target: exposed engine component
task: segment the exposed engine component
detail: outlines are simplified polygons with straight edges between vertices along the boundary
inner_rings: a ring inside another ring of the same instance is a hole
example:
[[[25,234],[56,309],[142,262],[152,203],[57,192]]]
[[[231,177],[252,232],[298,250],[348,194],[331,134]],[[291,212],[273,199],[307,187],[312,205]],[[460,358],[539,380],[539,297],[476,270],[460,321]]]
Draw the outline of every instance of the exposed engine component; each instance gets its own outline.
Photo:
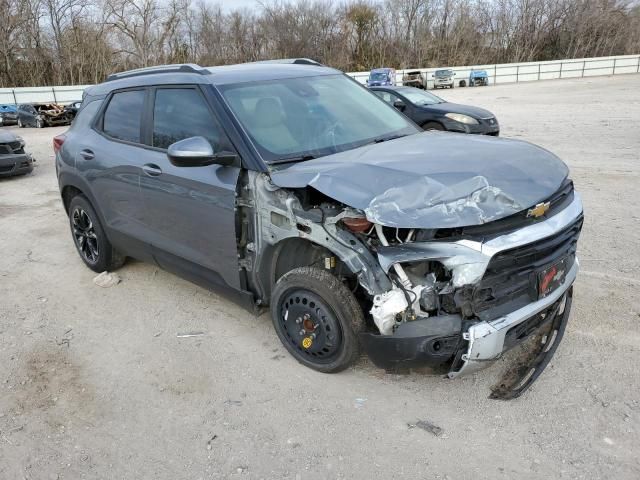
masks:
[[[373,306],[370,313],[381,334],[386,335],[392,334],[394,326],[398,323],[396,317],[408,309],[408,304],[404,292],[397,288],[391,290],[380,295],[376,295],[373,300]]]

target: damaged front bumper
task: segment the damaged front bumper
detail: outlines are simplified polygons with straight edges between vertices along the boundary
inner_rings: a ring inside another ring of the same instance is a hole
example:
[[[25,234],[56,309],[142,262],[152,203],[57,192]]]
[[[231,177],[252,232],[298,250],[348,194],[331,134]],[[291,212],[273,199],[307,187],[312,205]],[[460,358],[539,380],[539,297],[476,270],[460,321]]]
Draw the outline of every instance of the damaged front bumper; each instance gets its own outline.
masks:
[[[33,171],[33,165],[34,159],[30,154],[26,153],[16,154],[0,155],[0,177],[16,176],[29,173]]]
[[[476,295],[488,288],[496,298],[489,296],[496,304],[482,298],[474,306],[475,315],[438,315],[400,324],[391,335],[361,334],[360,338],[364,348],[375,365],[390,371],[421,366],[442,367],[452,379],[487,367],[509,350],[533,340],[535,345],[522,355],[507,379],[496,389],[495,398],[512,398],[520,394],[540,373],[553,354],[560,340],[570,311],[572,287],[579,269],[575,248],[582,224],[583,212],[580,196],[576,193],[564,209],[547,219],[485,241],[460,240],[455,242],[438,241],[408,244],[380,249],[378,258],[384,271],[388,272],[394,265],[428,260],[440,262],[451,271],[451,286],[461,291],[471,289],[471,301],[475,301]],[[556,265],[566,266],[552,289],[539,292],[537,281],[541,272],[546,273],[550,265],[555,269]],[[522,258],[536,258],[530,267]],[[525,291],[517,290],[516,281],[519,285],[525,281]],[[554,329],[553,339],[547,331],[552,325]],[[503,277],[496,280],[496,268]],[[509,263],[515,265],[514,270],[509,270]]]
[[[576,258],[563,283],[547,296],[493,321],[477,323],[469,328],[467,332],[463,333],[463,339],[469,343],[466,352],[461,357],[462,364],[460,368],[449,372],[449,378],[454,378],[464,374],[472,373],[487,367],[492,362],[500,358],[504,352],[515,346],[513,342],[505,342],[506,335],[517,326],[546,310],[564,297],[576,278],[579,268],[579,262]],[[563,307],[562,315],[568,315],[569,309]]]

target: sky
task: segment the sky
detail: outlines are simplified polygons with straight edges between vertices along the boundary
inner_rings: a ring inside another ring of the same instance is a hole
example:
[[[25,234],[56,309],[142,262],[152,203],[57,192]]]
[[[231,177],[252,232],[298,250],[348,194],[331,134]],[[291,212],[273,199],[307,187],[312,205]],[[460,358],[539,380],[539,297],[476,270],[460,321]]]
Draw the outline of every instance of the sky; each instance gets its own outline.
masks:
[[[215,4],[220,4],[225,11],[229,11],[240,8],[261,8],[256,0],[204,0],[208,3]],[[275,0],[261,0],[265,4],[271,3]],[[330,1],[332,0],[325,0]]]

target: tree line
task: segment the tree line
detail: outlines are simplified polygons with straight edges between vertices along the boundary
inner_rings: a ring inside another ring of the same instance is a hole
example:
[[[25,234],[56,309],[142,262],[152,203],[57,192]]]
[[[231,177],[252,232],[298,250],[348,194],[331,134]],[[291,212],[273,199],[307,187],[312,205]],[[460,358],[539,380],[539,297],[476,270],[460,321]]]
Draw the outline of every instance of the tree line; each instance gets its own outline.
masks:
[[[0,0],[0,87],[88,84],[101,82],[112,72],[161,64],[193,62],[205,66],[228,64],[274,58],[308,57],[346,71],[368,70],[380,66],[403,68],[487,64],[640,53],[640,4],[635,0],[256,0],[255,7],[231,10],[200,0]]]

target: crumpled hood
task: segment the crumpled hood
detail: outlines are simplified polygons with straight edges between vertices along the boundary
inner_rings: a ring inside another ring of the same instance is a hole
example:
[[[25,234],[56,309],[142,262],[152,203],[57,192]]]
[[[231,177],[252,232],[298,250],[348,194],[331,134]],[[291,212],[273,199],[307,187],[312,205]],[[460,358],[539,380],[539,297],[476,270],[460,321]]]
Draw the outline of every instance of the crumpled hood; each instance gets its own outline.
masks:
[[[529,208],[551,196],[560,186],[569,173],[566,165],[553,154],[544,149],[523,141],[480,136],[437,132],[425,132],[295,164],[281,170],[271,172],[272,182],[279,187],[288,188],[312,187],[331,198],[352,207],[363,210],[370,221],[391,227],[408,228],[443,228],[476,225],[500,219]]]

